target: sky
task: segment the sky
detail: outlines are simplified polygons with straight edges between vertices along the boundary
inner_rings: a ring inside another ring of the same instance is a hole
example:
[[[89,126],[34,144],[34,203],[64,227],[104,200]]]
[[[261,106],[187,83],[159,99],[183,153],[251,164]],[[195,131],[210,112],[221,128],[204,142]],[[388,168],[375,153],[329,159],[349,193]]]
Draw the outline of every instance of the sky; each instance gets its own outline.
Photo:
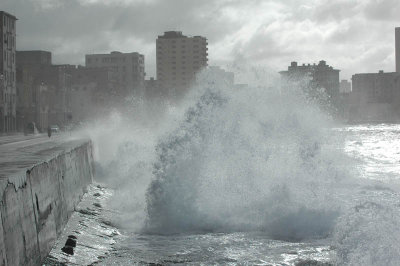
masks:
[[[41,50],[52,51],[54,64],[84,64],[84,55],[92,53],[108,53],[112,51],[131,52],[138,52],[145,55],[146,79],[155,75],[155,41],[158,35],[162,35],[164,31],[177,30],[186,35],[200,35],[208,38],[209,48],[209,65],[217,65],[224,66],[233,63],[240,63],[268,67],[278,71],[286,69],[292,60],[301,63],[318,63],[321,59],[340,71],[340,79],[350,79],[354,73],[376,72],[383,70],[389,72],[395,70],[394,35],[394,27],[400,27],[400,0],[395,0],[0,0],[0,9],[17,16],[17,50]]]

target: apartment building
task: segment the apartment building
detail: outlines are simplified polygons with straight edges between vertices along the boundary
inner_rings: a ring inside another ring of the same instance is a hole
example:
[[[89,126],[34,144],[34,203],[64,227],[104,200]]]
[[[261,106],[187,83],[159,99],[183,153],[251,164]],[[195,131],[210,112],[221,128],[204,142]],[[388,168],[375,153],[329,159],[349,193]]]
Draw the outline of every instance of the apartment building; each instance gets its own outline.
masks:
[[[3,11],[0,11],[0,133],[4,133],[11,132],[16,130],[16,54],[16,17]]]
[[[179,31],[168,31],[158,37],[156,41],[156,52],[157,76],[158,84],[164,95],[167,95],[173,97],[181,97],[191,85],[195,79],[197,73],[202,69],[207,66],[208,56],[207,40],[205,37],[197,36],[188,37],[184,35]]]
[[[144,88],[145,73],[144,66],[144,55],[135,52],[129,53],[123,53],[116,51],[114,51],[109,54],[89,54],[85,56],[85,65],[89,68],[108,68],[112,74],[111,79],[115,81],[115,86],[110,93],[117,96],[122,97],[141,94]]]

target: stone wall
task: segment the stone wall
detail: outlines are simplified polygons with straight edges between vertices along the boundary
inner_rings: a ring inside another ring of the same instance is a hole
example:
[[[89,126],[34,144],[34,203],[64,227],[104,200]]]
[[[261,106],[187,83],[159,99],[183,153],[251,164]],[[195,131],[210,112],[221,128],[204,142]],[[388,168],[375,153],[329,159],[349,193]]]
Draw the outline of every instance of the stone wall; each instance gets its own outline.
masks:
[[[44,162],[39,163],[20,173],[0,180],[0,265],[40,265],[41,261],[47,256],[82,196],[85,192],[87,185],[92,182],[93,174],[93,159],[91,141],[75,144],[69,149],[59,153]]]

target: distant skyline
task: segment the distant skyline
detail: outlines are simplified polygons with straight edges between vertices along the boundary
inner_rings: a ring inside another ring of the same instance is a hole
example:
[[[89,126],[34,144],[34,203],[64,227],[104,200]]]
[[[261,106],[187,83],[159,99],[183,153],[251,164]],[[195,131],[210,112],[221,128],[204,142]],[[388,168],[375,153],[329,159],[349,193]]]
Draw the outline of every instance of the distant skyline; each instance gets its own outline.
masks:
[[[277,70],[285,70],[292,60],[301,63],[316,63],[320,60],[326,60],[329,65],[341,70],[341,79],[350,79],[352,74],[383,70],[387,72],[395,71],[395,27],[400,25],[400,1],[394,0],[214,0],[190,1],[186,0],[3,0],[0,9],[17,16],[17,50],[45,50],[53,52],[53,63],[84,64],[85,54],[96,53],[107,53],[113,51],[144,53],[147,77],[155,76],[155,42],[158,35],[162,35],[164,31],[178,30],[187,35],[200,35],[209,39],[209,65],[224,65],[235,61],[267,66]]]

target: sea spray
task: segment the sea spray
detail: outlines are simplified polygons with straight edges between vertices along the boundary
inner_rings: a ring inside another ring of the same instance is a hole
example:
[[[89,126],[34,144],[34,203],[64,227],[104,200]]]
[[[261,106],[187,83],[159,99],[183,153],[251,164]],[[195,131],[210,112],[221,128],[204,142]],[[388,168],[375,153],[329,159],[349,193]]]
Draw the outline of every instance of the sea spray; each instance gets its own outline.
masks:
[[[309,237],[323,237],[329,234],[338,213],[338,208],[329,196],[333,193],[332,187],[346,175],[340,164],[336,163],[338,151],[329,147],[331,139],[325,130],[333,125],[331,121],[312,100],[304,96],[303,92],[295,87],[290,91],[281,91],[278,86],[256,86],[248,85],[239,89],[229,87],[227,83],[218,82],[212,74],[204,72],[195,88],[197,99],[192,107],[188,108],[182,121],[175,130],[160,140],[157,146],[157,159],[154,165],[154,178],[147,192],[147,218],[144,230],[151,233],[166,234],[188,232],[223,232],[261,230],[270,233],[274,238],[301,239]],[[291,233],[276,227],[285,223],[290,226]],[[301,217],[301,223],[285,222]],[[314,221],[321,221],[321,226],[316,225]]]
[[[220,78],[205,71],[192,91],[180,105],[173,106],[166,102],[150,103],[158,105],[149,113],[141,108],[149,109],[148,102],[139,102],[129,115],[116,112],[86,130],[94,141],[97,162],[108,184],[115,189],[114,198],[110,203],[116,211],[113,222],[133,232],[163,235],[220,232],[228,233],[241,231],[266,236],[270,239],[296,241],[321,239],[325,243],[332,246],[336,253],[335,263],[339,265],[398,265],[400,252],[396,240],[400,234],[398,223],[399,189],[390,184],[376,184],[368,180],[353,178],[358,176],[354,168],[362,167],[363,160],[349,160],[343,151],[343,137],[347,133],[337,131],[337,126],[319,106],[320,102],[316,94],[305,93],[301,86],[294,86],[281,90],[276,79],[264,81],[259,78],[266,76],[256,70],[256,75],[242,72],[240,82],[249,84],[234,88]]]

